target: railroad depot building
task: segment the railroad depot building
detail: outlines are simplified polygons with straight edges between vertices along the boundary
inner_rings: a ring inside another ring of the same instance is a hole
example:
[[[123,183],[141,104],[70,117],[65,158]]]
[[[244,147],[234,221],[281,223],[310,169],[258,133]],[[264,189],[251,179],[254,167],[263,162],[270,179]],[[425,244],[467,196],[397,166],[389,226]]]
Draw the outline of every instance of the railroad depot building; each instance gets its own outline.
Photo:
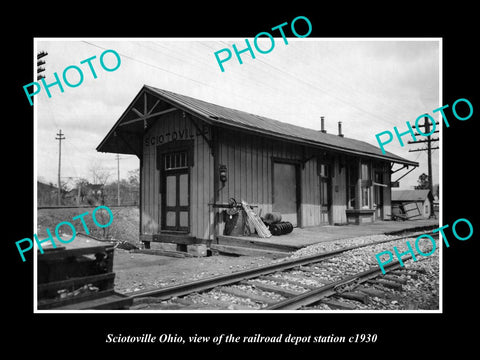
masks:
[[[353,223],[358,224],[389,219],[391,215],[391,170],[394,163],[409,167],[419,164],[390,153],[382,154],[380,149],[365,142],[345,137],[341,134],[331,134],[284,123],[264,117],[220,106],[193,98],[145,85],[129,105],[97,148],[101,152],[135,154],[140,160],[140,239],[145,242],[154,241],[188,244],[213,241],[223,233],[224,225],[222,213],[231,198],[253,205],[256,213],[262,216],[269,212],[280,212],[283,219],[299,227]]]

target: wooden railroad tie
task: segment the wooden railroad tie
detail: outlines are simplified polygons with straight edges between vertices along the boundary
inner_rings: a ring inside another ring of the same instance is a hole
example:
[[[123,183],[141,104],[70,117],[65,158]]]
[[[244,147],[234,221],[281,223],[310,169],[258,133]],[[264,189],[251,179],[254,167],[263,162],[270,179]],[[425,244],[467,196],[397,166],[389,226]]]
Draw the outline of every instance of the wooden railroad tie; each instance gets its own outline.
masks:
[[[329,299],[322,300],[321,303],[322,303],[330,307],[330,308],[342,310],[355,310],[356,308],[356,306],[352,304],[337,300],[329,298]]]
[[[357,291],[354,291],[350,292],[344,292],[336,295],[339,297],[342,297],[346,299],[354,300],[367,304],[369,303],[369,297],[367,294]]]
[[[397,290],[402,290],[402,285],[399,283],[395,281],[388,280],[382,279],[377,279],[375,280],[369,280],[368,283],[377,284]]]

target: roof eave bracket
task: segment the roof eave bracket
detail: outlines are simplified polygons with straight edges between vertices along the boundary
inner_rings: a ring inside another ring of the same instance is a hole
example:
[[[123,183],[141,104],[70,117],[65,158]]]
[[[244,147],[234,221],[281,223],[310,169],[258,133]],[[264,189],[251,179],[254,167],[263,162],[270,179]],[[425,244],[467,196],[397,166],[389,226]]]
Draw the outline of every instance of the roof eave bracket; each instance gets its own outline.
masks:
[[[194,117],[187,113],[183,112],[182,115],[185,118],[187,114],[192,123],[195,127],[197,131],[197,133],[201,134],[201,135],[205,141],[208,145],[210,149],[212,156],[214,156],[214,148],[212,142],[205,134],[205,133],[200,127],[197,123]]]
[[[414,167],[411,169],[395,181],[392,182],[398,182],[404,177],[414,170],[415,170],[416,167]],[[406,167],[408,168],[408,166],[403,166]]]

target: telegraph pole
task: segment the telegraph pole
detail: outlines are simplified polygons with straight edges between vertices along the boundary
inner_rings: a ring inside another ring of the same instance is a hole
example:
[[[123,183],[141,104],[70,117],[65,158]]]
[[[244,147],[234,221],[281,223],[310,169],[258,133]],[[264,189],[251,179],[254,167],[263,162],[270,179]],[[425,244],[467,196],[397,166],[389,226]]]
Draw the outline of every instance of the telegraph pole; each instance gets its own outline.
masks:
[[[61,141],[66,139],[64,138],[61,130],[60,128],[59,133],[55,134],[58,136],[54,139],[59,140],[59,154],[58,173],[58,204],[60,207],[61,203],[61,158]]]
[[[119,164],[120,159],[119,154],[116,154],[117,164],[117,204],[119,207],[121,202],[120,199],[120,168]]]
[[[126,159],[127,158],[122,158],[121,159],[120,154],[116,154],[117,166],[117,205],[119,206],[121,205],[120,190],[120,160]]]
[[[427,140],[415,141],[416,142],[411,141],[407,142],[410,144],[415,143],[427,143],[427,148],[419,148],[408,151],[410,152],[423,151],[427,151],[428,163],[428,177],[429,189],[433,198],[433,186],[432,167],[432,163],[431,156],[432,150],[439,149],[439,147],[432,147],[432,143],[440,140],[437,138],[432,139],[431,134],[427,136]],[[417,127],[425,127],[425,134],[430,134],[430,124],[426,115],[424,121],[424,125],[420,125]],[[430,217],[435,217],[433,209],[433,201],[430,201],[431,209],[431,213]],[[432,133],[438,133],[439,131],[437,130]],[[439,125],[439,122],[435,122],[436,125]],[[419,134],[414,134],[419,136]]]

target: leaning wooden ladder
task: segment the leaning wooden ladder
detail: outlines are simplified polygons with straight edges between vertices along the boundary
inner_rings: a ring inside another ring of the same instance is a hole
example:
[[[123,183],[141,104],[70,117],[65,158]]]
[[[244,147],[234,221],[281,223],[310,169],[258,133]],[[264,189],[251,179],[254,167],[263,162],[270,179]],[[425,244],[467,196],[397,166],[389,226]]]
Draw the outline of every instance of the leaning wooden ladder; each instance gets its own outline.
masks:
[[[251,222],[256,230],[258,235],[263,238],[268,238],[272,236],[271,232],[269,230],[260,218],[251,208],[246,202],[242,200],[241,203],[242,203],[242,207],[245,212],[247,215],[247,217]]]

